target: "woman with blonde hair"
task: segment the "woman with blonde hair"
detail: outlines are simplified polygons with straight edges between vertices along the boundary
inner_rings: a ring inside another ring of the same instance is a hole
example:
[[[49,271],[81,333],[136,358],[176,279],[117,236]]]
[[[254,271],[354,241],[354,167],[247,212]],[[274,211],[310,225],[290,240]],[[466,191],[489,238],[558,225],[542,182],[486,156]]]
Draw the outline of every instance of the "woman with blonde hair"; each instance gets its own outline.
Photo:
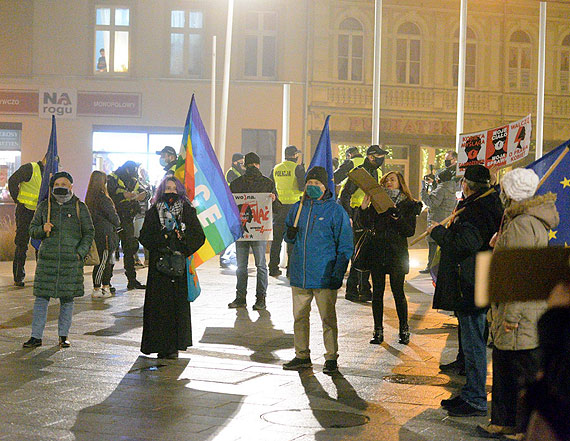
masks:
[[[100,264],[95,266],[93,270],[93,288],[92,299],[106,298],[112,295],[111,279],[113,272],[115,253],[118,247],[119,241],[117,229],[120,225],[120,220],[116,211],[114,204],[109,195],[106,187],[107,177],[105,173],[100,171],[94,171],[91,175],[85,200],[86,204],[90,211],[95,229],[95,240],[100,260]]]
[[[372,306],[374,325],[374,333],[370,344],[379,344],[383,342],[383,302],[386,274],[390,276],[390,286],[394,297],[399,323],[399,343],[408,345],[410,336],[407,318],[408,311],[404,288],[405,275],[409,272],[409,259],[407,239],[415,234],[416,216],[420,214],[422,205],[413,198],[402,174],[397,171],[390,171],[380,179],[380,184],[386,191],[395,205],[383,213],[378,213],[370,204],[370,196],[366,196],[356,214],[359,221],[365,228],[365,234],[356,259],[356,268],[371,271],[373,285]]]

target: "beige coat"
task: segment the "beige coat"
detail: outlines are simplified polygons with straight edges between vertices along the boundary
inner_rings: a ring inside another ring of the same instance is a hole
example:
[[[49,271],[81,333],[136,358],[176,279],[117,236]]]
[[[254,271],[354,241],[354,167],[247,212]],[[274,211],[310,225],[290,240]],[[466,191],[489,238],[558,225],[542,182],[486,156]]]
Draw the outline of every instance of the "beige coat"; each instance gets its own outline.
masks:
[[[548,230],[556,227],[559,222],[559,215],[555,206],[556,194],[548,193],[544,195],[537,196],[518,202],[512,201],[511,205],[505,210],[505,216],[502,229],[495,246],[495,250],[510,248],[540,248],[548,246]],[[489,311],[490,333],[490,339],[494,346],[501,350],[526,350],[538,348],[537,322],[546,309],[546,301],[532,301],[528,302],[494,303]],[[504,325],[504,321],[518,325],[517,329],[507,332]],[[524,268],[512,268],[516,271],[524,271]]]

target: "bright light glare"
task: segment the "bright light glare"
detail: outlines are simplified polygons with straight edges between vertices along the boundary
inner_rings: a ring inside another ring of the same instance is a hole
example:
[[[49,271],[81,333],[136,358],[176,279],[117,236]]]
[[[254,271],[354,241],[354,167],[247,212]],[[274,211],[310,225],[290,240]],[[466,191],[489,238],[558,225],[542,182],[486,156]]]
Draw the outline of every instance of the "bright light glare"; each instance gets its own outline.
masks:
[[[409,262],[411,268],[418,268],[420,267],[420,263],[419,260],[411,258]]]

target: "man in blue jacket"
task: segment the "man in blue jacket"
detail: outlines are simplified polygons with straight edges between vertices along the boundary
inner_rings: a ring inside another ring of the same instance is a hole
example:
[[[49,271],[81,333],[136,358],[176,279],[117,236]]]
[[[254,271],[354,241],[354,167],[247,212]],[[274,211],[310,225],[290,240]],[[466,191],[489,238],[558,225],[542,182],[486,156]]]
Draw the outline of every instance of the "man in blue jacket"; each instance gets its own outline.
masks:
[[[337,362],[338,354],[338,331],[335,305],[337,297],[337,290],[341,287],[348,263],[353,253],[353,240],[349,217],[344,209],[331,198],[331,192],[327,189],[328,175],[325,168],[316,166],[309,170],[306,176],[305,192],[302,198],[303,204],[297,226],[293,226],[301,202],[295,203],[289,212],[286,221],[287,230],[285,241],[293,245],[290,264],[290,282],[293,302],[295,358],[283,365],[284,370],[295,370],[312,366],[309,347],[309,318],[312,299],[315,298],[322,322],[325,353],[324,373],[330,374],[338,370]]]

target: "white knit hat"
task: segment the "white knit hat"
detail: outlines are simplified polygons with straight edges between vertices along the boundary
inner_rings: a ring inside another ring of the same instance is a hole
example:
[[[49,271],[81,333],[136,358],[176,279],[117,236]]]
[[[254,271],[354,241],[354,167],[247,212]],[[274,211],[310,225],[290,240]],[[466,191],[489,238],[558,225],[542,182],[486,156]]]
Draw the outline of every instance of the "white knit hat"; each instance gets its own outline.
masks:
[[[534,196],[539,182],[539,178],[533,170],[522,168],[517,168],[506,173],[501,180],[501,185],[502,189],[508,197],[510,199],[516,201],[520,201]]]

